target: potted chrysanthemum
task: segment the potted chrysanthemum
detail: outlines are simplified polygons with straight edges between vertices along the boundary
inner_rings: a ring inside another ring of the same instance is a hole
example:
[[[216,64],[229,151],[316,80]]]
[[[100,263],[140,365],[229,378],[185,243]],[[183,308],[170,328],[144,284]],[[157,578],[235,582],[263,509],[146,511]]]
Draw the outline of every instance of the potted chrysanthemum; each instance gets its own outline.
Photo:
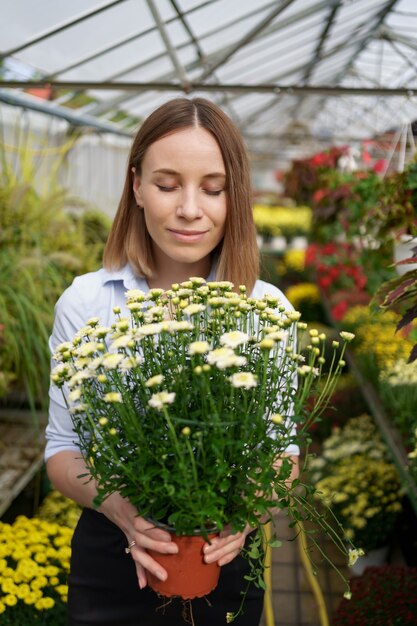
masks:
[[[305,356],[298,353],[296,335],[307,331],[298,311],[286,310],[273,296],[258,300],[247,297],[244,285],[236,293],[231,282],[206,282],[199,278],[192,278],[168,291],[153,288],[148,294],[134,289],[126,293],[129,317],[122,317],[119,308],[115,309],[115,321],[111,328],[102,327],[98,318],[90,319],[71,341],[58,346],[54,357],[58,363],[52,374],[53,381],[63,389],[87,466],[98,485],[97,505],[115,491],[130,500],[142,516],[172,527],[178,535],[192,535],[198,532],[207,540],[210,532],[217,532],[229,524],[234,531],[242,530],[247,523],[258,529],[272,517],[271,506],[286,510],[296,521],[303,514],[315,518],[314,509],[306,494],[298,489],[299,481],[291,483],[292,462],[285,452],[290,445],[299,443],[311,423],[318,418],[332,394],[341,369],[344,346],[354,335],[342,333],[342,351],[336,341],[333,354],[323,373],[325,336],[312,329]],[[319,385],[320,390],[313,408],[307,400]]]

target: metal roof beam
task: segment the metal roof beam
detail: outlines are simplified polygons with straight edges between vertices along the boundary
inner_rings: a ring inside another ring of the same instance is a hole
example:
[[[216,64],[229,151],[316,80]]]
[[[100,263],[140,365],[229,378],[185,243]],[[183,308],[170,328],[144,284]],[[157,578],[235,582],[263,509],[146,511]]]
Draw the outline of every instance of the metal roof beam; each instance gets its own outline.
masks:
[[[187,94],[189,86],[189,80],[182,64],[180,61],[175,48],[172,44],[163,20],[154,1],[155,0],[147,0],[147,3],[157,26],[167,51],[175,70],[177,76],[183,87],[183,89]]]
[[[115,6],[116,5],[126,1],[127,0],[113,0],[105,5],[91,11],[85,12],[74,19],[72,19],[59,26],[49,30],[40,35],[31,38],[21,45],[0,53],[0,59],[3,59],[9,56],[11,56],[23,50],[65,30]]]
[[[61,74],[65,73],[93,60],[99,57],[115,50],[139,38],[149,34],[157,30],[157,26],[153,26],[129,37],[120,40],[109,46],[103,48],[90,55],[81,58],[69,65],[57,70],[52,74],[45,76],[45,78],[51,79],[56,77]],[[205,0],[207,1],[190,9],[182,15],[188,15],[203,7],[207,6],[219,1],[220,0]],[[167,19],[165,23],[169,24],[177,20],[176,16]],[[165,52],[161,55],[156,55],[151,59],[154,60],[165,55]],[[179,48],[183,47],[189,44],[182,44]]]
[[[342,0],[335,0],[330,10],[327,20],[321,33],[316,47],[312,58],[306,68],[303,75],[301,81],[303,84],[307,83],[315,66],[317,62],[321,60],[321,56],[322,50],[338,12],[342,4]]]
[[[259,93],[269,93],[293,95],[302,94],[336,96],[342,95],[361,96],[406,96],[411,97],[417,95],[417,88],[389,88],[377,87],[373,88],[359,87],[348,87],[324,85],[318,85],[314,86],[308,85],[301,86],[297,85],[279,85],[275,83],[267,83],[251,85],[239,83],[214,84],[191,82],[188,91],[221,92],[227,91],[244,94]],[[160,82],[120,82],[68,81],[50,81],[36,80],[26,81],[2,80],[0,85],[9,88],[20,88],[43,87],[47,85],[55,89],[77,89],[84,90],[88,89],[101,90],[119,90],[139,92],[150,91],[167,91],[180,92],[184,91],[183,85],[178,83]]]
[[[353,42],[356,46],[355,50],[347,62],[334,78],[333,81],[337,84],[351,68],[355,60],[367,45],[371,39],[373,39],[383,23],[386,17],[392,10],[398,0],[388,0],[383,7],[374,17],[375,22],[370,29],[366,32],[364,37],[362,37],[360,41],[357,40]],[[320,110],[323,99],[321,99],[317,106],[317,111]],[[381,93],[376,95],[385,95]],[[406,94],[397,94],[400,95],[408,95]],[[371,94],[363,94],[367,96]]]
[[[321,0],[313,6],[303,10],[284,19],[277,24],[265,29],[257,39],[260,39],[289,26],[324,9],[328,4],[328,0]],[[90,114],[99,114],[130,100],[137,96],[123,95],[117,96],[109,101],[101,103],[95,108],[89,109]],[[215,29],[207,32],[200,36],[201,41],[251,16],[257,14],[257,9],[242,16],[237,19],[222,25]],[[145,66],[149,63],[165,56],[165,52],[152,57],[146,61],[131,66],[107,78],[107,80],[112,80]],[[207,56],[206,61],[214,61],[222,54],[231,49],[229,45]],[[192,71],[201,65],[200,60],[193,61],[185,66],[186,71]],[[171,72],[158,77],[158,81],[167,81],[174,77],[175,73]],[[184,48],[187,44],[179,44],[178,49]],[[273,6],[276,2],[271,2],[267,7]]]
[[[402,44],[414,50],[417,50],[417,40],[397,33],[390,28],[384,25],[383,30],[381,34],[381,38],[390,41],[394,41]]]
[[[394,42],[389,36],[385,40],[389,43],[394,50],[406,63],[409,67],[410,68],[414,71],[415,75],[417,75],[417,65],[411,61]]]
[[[199,76],[198,81],[203,82],[217,69],[222,65],[223,65],[238,51],[254,39],[260,32],[264,30],[266,26],[290,5],[295,1],[293,0],[283,0],[281,4],[277,7],[273,7],[275,8],[257,24],[241,39],[233,46],[219,59],[215,63],[210,66]]]
[[[119,128],[114,124],[102,122],[93,117],[84,115],[77,114],[74,110],[56,105],[52,102],[46,101],[17,92],[11,92],[5,89],[0,89],[0,101],[12,106],[16,106],[56,117],[67,121],[72,125],[85,127],[94,129],[99,131],[132,138],[132,132],[125,131]]]

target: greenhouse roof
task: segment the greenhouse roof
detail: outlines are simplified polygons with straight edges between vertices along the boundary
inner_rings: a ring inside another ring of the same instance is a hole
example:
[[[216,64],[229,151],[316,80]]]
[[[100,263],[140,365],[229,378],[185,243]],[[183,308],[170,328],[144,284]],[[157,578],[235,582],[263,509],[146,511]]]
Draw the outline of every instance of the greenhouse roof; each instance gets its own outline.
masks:
[[[2,60],[0,100],[26,108],[36,108],[66,118],[73,124],[82,124],[113,132],[131,133],[140,121],[162,102],[179,95],[208,97],[223,107],[241,128],[254,159],[274,158],[282,161],[335,144],[360,142],[409,125],[417,116],[417,8],[414,0],[215,0],[74,0],[66,3],[53,0],[3,0],[0,34]],[[48,85],[48,101],[34,97],[33,88]]]

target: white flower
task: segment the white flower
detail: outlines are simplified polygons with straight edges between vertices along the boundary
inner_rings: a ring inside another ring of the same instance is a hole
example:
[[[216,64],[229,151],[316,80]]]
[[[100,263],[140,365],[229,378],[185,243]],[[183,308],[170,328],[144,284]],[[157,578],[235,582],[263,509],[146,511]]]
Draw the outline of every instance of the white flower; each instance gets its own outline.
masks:
[[[109,327],[102,326],[98,326],[94,328],[94,331],[92,335],[97,338],[104,338],[111,330],[111,328]]]
[[[126,372],[143,363],[144,359],[142,356],[136,355],[138,356],[131,356],[125,357],[121,363],[119,368],[121,372],[126,373]]]
[[[193,303],[187,306],[183,309],[183,313],[188,316],[191,316],[204,311],[206,308],[203,304]]]
[[[95,352],[97,351],[97,346],[99,345],[95,342],[91,342],[91,341],[83,344],[76,349],[76,354],[81,357],[86,357],[91,355]]]
[[[105,369],[116,369],[121,362],[124,358],[125,357],[121,354],[117,353],[111,354],[113,353],[108,353],[103,356],[102,360],[102,364]]]
[[[236,330],[223,334],[220,338],[220,343],[225,346],[231,348],[235,348],[238,346],[247,342],[249,338],[249,334]]]
[[[81,390],[80,388],[76,388],[70,392],[68,397],[71,402],[74,402],[80,399],[81,395]]]
[[[234,354],[232,355],[223,357],[218,359],[215,364],[217,368],[221,370],[232,367],[237,367],[242,366],[246,364],[246,358],[242,356],[238,356]]]
[[[68,382],[68,386],[71,388],[78,385],[82,383],[82,381],[88,379],[92,377],[92,373],[89,370],[85,369],[87,370],[82,370],[77,372],[72,376]]]
[[[96,327],[99,322],[99,317],[92,317],[86,322],[87,326]]]
[[[68,341],[61,343],[57,346],[54,353],[58,355],[71,350],[73,347],[73,346],[72,342]]]
[[[304,376],[311,373],[315,376],[319,376],[319,370],[308,365],[303,365],[297,369],[298,373],[302,376]]]
[[[133,340],[131,334],[126,334],[120,336],[113,341],[110,347],[110,351],[116,350],[120,348],[124,348],[128,346]]]
[[[339,333],[341,338],[345,340],[347,342],[351,342],[355,337],[355,335],[353,333],[345,331],[342,331]]]
[[[287,310],[286,315],[289,320],[298,322],[301,317],[301,313],[297,311],[288,311]]]
[[[164,377],[161,373],[150,378],[145,382],[145,386],[149,388],[161,384],[164,379]]]
[[[229,367],[245,365],[246,363],[246,358],[241,356],[237,356],[232,349],[227,347],[218,348],[210,352],[207,357],[208,364],[215,365],[220,369],[225,369]]]
[[[350,567],[354,565],[358,559],[360,557],[364,556],[364,552],[363,549],[359,548],[360,549],[349,549],[348,558],[348,566]]]
[[[208,354],[207,359],[208,363],[214,365],[218,359],[221,359],[227,357],[234,356],[235,354],[234,352],[231,348],[225,347],[221,348],[218,348],[213,350]]]
[[[162,410],[166,404],[171,404],[174,402],[176,394],[173,392],[170,393],[165,391],[163,391],[152,395],[148,403],[149,406],[158,410]]]
[[[117,392],[109,392],[104,395],[103,398],[106,403],[121,403],[123,402],[121,393]]]
[[[190,343],[189,347],[188,352],[190,355],[199,354],[204,354],[210,351],[210,344],[206,341],[196,341],[191,343]]]
[[[132,289],[125,292],[125,296],[128,302],[143,302],[145,298],[145,293],[139,289]]]
[[[162,323],[162,330],[172,333],[193,330],[194,327],[193,324],[188,321],[184,320],[169,320],[171,321],[166,321]]]
[[[162,328],[162,324],[160,323],[152,323],[148,324],[145,324],[139,328],[137,330],[138,335],[141,336],[146,336],[158,334],[161,332]]]
[[[257,377],[249,372],[240,372],[232,375],[229,379],[231,382],[233,387],[238,388],[242,388],[249,389],[257,386]]]

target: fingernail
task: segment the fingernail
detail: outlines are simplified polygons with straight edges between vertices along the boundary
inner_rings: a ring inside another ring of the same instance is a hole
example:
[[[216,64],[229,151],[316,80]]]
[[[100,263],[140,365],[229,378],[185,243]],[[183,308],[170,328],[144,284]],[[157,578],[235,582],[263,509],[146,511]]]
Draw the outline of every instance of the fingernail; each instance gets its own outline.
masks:
[[[158,571],[157,573],[157,577],[162,581],[165,581],[166,579],[166,575],[162,571]]]

